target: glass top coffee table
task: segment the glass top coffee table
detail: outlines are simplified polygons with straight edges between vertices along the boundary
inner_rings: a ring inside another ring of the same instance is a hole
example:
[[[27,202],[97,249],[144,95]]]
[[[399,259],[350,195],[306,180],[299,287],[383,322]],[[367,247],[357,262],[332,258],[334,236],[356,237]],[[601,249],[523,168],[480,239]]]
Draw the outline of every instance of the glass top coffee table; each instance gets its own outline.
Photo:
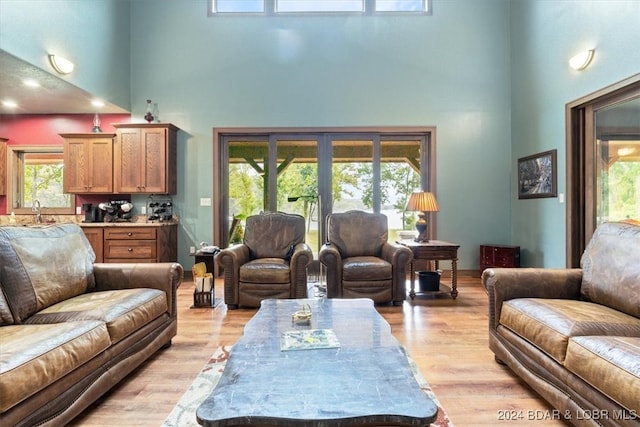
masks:
[[[203,426],[267,425],[272,426],[361,426],[369,425],[427,426],[437,418],[437,407],[420,388],[409,365],[404,349],[391,334],[390,326],[375,309],[370,299],[332,299],[276,300],[263,300],[258,312],[245,326],[243,337],[234,345],[219,383],[197,410],[197,420]],[[310,324],[303,325],[292,322],[292,313],[303,309],[306,303],[310,307],[312,314]],[[337,343],[316,338],[320,331],[322,337],[337,338]],[[291,342],[295,348],[299,345],[324,348],[288,349]]]

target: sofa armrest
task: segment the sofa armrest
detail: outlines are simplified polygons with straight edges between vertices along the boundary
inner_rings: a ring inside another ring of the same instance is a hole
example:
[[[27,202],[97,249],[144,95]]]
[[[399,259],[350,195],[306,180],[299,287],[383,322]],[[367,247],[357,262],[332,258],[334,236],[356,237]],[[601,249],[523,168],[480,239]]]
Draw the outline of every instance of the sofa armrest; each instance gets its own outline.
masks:
[[[237,244],[221,250],[218,255],[217,258],[219,265],[223,267],[225,270],[229,269],[233,271],[237,271],[241,265],[245,264],[250,260],[250,256],[249,249],[246,245],[242,244]]]
[[[313,262],[313,254],[310,246],[306,243],[298,243],[295,247],[290,262],[290,280],[293,290],[295,298],[307,298],[307,267]]]
[[[166,293],[168,309],[169,314],[173,317],[177,315],[176,306],[177,288],[183,278],[183,267],[178,263],[166,262],[168,263],[94,263],[94,273],[96,285],[96,291],[100,291],[137,288],[151,288],[161,290]]]
[[[383,244],[381,254],[381,258],[385,260],[393,265],[398,267],[404,269],[408,263],[412,260],[413,256],[413,252],[407,247],[400,244],[387,242]]]
[[[246,263],[250,260],[250,254],[248,246],[244,244],[237,244],[221,250],[217,257],[218,264],[223,268],[223,275],[225,302],[231,305],[237,305],[239,300],[239,290],[237,285],[239,282],[239,272],[240,266]]]
[[[405,246],[400,244],[385,242],[382,248],[381,257],[392,265],[393,283],[393,301],[396,302],[403,301],[406,297],[406,267],[413,258],[413,254],[412,250]]]
[[[498,326],[503,301],[519,298],[575,299],[580,299],[580,291],[582,279],[582,269],[576,269],[514,268],[491,268],[483,270],[482,283],[488,294],[489,310],[489,328],[494,331]]]
[[[342,257],[338,248],[335,244],[328,242],[322,246],[319,252],[319,260],[326,268],[326,272],[327,296],[341,296],[342,270]]]

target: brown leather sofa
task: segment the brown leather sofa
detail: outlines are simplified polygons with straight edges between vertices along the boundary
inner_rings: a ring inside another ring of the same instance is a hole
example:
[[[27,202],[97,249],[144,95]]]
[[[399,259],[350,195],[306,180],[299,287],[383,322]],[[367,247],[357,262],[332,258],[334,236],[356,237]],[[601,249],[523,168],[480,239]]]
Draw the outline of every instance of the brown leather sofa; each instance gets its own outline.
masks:
[[[224,299],[229,309],[235,309],[240,306],[249,307],[259,307],[262,300],[269,298],[307,298],[307,268],[313,260],[311,248],[305,242],[305,220],[301,215],[278,212],[266,212],[247,217],[243,242],[222,250],[217,257],[218,263],[224,270]]]
[[[328,218],[327,236],[328,241],[319,252],[319,261],[326,266],[327,298],[370,298],[376,303],[385,303],[402,304],[406,297],[406,266],[413,259],[412,251],[404,246],[388,242],[388,225],[386,215],[353,210],[348,212],[331,214]]]
[[[598,227],[583,254],[580,269],[488,269],[483,272],[482,280],[489,297],[489,345],[497,360],[507,365],[555,408],[545,415],[581,426],[640,426],[640,226],[626,223],[605,223]],[[523,418],[533,421],[546,414],[522,413]]]
[[[169,346],[177,331],[176,290],[183,276],[182,265],[175,263],[147,264],[94,264],[95,255],[81,228],[73,223],[39,227],[0,227],[0,409],[0,426],[65,425],[163,346]]]

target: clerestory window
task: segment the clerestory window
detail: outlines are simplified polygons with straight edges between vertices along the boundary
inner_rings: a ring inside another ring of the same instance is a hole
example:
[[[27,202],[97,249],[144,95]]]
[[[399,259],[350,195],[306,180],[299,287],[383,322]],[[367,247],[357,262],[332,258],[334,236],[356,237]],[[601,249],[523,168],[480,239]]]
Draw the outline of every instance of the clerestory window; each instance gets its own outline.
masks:
[[[324,13],[357,13],[367,15],[382,13],[395,13],[400,12],[418,14],[431,14],[431,0],[209,0],[209,15],[214,16],[220,16],[234,14],[283,15],[287,14]]]

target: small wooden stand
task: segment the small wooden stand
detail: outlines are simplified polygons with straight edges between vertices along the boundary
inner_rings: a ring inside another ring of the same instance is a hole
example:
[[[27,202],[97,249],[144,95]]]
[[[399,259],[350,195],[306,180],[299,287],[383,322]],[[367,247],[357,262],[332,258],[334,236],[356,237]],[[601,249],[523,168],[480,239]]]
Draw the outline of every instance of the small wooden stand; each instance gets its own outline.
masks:
[[[190,308],[215,308],[220,301],[221,300],[216,301],[215,296],[215,278],[217,277],[218,271],[216,260],[217,253],[212,253],[197,251],[196,253],[190,255],[195,257],[195,263],[204,262],[207,268],[206,269],[208,273],[213,273],[210,291],[199,292],[194,288],[194,305]]]
[[[214,292],[214,287],[209,291],[203,292],[199,292],[196,290],[194,290],[194,305],[190,308],[215,308],[216,302]]]

